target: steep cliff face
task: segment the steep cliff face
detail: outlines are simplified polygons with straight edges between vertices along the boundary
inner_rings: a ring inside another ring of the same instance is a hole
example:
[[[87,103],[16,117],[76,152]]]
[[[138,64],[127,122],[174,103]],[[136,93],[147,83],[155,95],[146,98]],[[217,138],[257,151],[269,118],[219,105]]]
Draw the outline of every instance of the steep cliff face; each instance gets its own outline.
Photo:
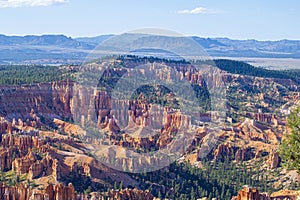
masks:
[[[23,184],[17,186],[9,187],[4,184],[0,183],[0,200],[84,200],[103,199],[126,200],[133,200],[137,199],[148,200],[153,200],[154,198],[150,192],[146,190],[146,191],[135,189],[113,190],[105,194],[97,193],[98,192],[91,193],[87,195],[81,194],[76,194],[74,187],[70,182],[67,186],[60,184],[54,184],[56,185],[51,184],[47,186],[44,190],[34,190]]]
[[[64,186],[61,184],[52,185],[48,185],[46,189],[43,191],[34,190],[30,188],[23,184],[16,186],[11,187],[7,186],[4,184],[0,183],[0,200],[76,200],[77,198],[74,188],[72,184],[67,185],[69,186]]]
[[[19,151],[19,153],[23,155],[27,153],[29,148],[39,148],[45,143],[41,140],[39,140],[38,136],[25,135],[21,135],[19,136],[8,134],[4,134],[6,135],[2,135],[2,139],[1,144],[4,148],[15,147],[17,147]]]
[[[1,86],[4,95],[0,97],[0,110],[4,116],[8,119],[18,118],[29,119],[39,116],[44,120],[44,117],[52,119],[58,118],[54,123],[70,135],[78,135],[78,130],[82,133],[79,126],[73,126],[69,124],[58,120],[63,118],[72,119],[83,127],[91,123],[108,132],[118,134],[125,129],[126,141],[119,142],[123,146],[132,146],[136,149],[141,148],[163,148],[172,141],[172,134],[175,135],[179,128],[186,129],[191,122],[191,117],[182,115],[178,112],[167,112],[163,109],[159,109],[155,104],[140,100],[124,101],[112,100],[108,92],[94,90],[66,81],[57,82],[26,86]],[[179,80],[185,80],[192,84],[203,86],[222,86],[226,83],[234,82],[234,84],[257,85],[263,86],[265,80],[259,80],[255,78],[227,74],[216,69],[207,67],[200,71],[191,65],[186,63],[173,63],[169,65],[175,69],[175,77]],[[118,77],[129,71],[132,66],[137,66],[145,64],[145,60],[140,62],[133,61],[129,59],[124,61],[128,68],[112,68],[105,74],[105,78],[114,80]],[[129,137],[130,133],[126,133],[126,129],[130,131],[143,127],[155,128],[160,137],[145,137],[139,141],[134,140]],[[278,142],[280,138],[275,135],[269,134],[258,134],[246,128],[251,125],[245,125],[244,128],[240,127],[241,131],[248,135],[251,140],[273,141]],[[275,115],[249,112],[251,113],[245,113],[255,120],[273,125],[279,123]],[[167,78],[166,82],[171,80],[171,76],[166,76],[152,66],[149,71],[154,74],[154,77],[161,79]],[[4,130],[10,131],[10,124],[1,119],[0,128],[0,133]],[[243,158],[243,152],[238,152],[237,160],[247,160],[247,158]],[[37,127],[40,123],[39,120],[35,120]],[[165,65],[165,63],[160,63],[157,65]],[[268,79],[268,84],[273,81]],[[215,74],[221,75],[214,77]],[[239,90],[243,90],[242,86]],[[259,98],[267,98],[264,96]]]
[[[1,85],[0,88],[3,94],[0,99],[0,109],[1,115],[6,116],[4,117],[10,119],[17,118],[15,119],[30,117],[29,114],[32,109],[36,112],[45,116],[50,117],[57,117],[62,116],[66,118],[71,118],[70,106],[70,102],[72,97],[72,91],[73,83],[66,81],[58,81],[60,82],[43,83],[35,85],[15,86],[5,86]]]

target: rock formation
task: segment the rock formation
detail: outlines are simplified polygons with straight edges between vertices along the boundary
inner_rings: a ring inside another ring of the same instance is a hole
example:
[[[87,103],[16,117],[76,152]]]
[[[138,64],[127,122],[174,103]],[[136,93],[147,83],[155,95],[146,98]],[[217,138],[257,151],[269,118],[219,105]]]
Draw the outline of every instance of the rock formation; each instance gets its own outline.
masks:
[[[2,137],[1,145],[5,148],[12,147],[17,147],[20,153],[24,155],[25,154],[28,152],[28,148],[40,148],[41,145],[43,145],[43,142],[39,140],[37,136],[26,135],[22,135],[18,136],[9,134],[3,134]]]
[[[47,176],[52,174],[53,170],[53,163],[54,163],[52,158],[51,157],[47,155],[46,157],[39,161],[37,161],[30,166],[28,173],[28,177],[30,180],[41,177],[42,176]]]
[[[68,134],[69,136],[73,137],[78,136],[82,136],[86,135],[86,131],[82,129],[79,125],[76,125],[69,123],[63,121],[58,119],[54,119],[53,122],[54,124],[58,126],[60,130]]]
[[[199,122],[190,116],[185,115],[178,109],[160,106],[147,100],[144,94],[140,94],[138,98],[126,101],[112,99],[110,92],[88,89],[69,81],[59,81],[51,83],[44,83],[35,85],[0,87],[7,92],[0,99],[0,119],[0,166],[4,173],[12,169],[19,175],[28,173],[28,179],[41,185],[39,190],[33,190],[22,184],[15,187],[9,187],[4,184],[0,184],[0,198],[43,200],[49,199],[60,200],[79,199],[75,193],[73,185],[64,186],[60,184],[53,185],[49,183],[57,183],[65,181],[68,177],[78,178],[82,175],[91,181],[93,186],[106,184],[105,180],[118,180],[123,179],[130,180],[128,185],[134,185],[136,180],[123,173],[117,172],[96,164],[89,151],[93,144],[99,144],[101,150],[107,150],[100,145],[112,146],[107,148],[108,160],[113,161],[115,165],[123,169],[143,168],[145,163],[158,165],[168,159],[160,160],[155,157],[134,159],[129,149],[136,153],[162,149],[174,142],[178,132],[188,132],[192,124],[198,124],[196,137],[191,148],[185,145],[184,141],[178,141],[176,151],[193,155],[193,162],[201,161],[199,154],[209,155],[202,152],[198,148],[210,143],[208,135],[211,131],[208,123],[214,118],[211,113],[197,113],[200,117]],[[237,75],[223,74],[222,78],[213,79],[212,75],[215,71],[198,72],[191,64],[178,64],[173,65],[178,80],[186,80],[190,83],[200,86],[222,86],[224,82],[236,84],[238,98],[243,98],[246,102],[238,102],[249,106],[247,112],[228,104],[226,108],[229,114],[233,114],[228,121],[235,122],[234,116],[242,113],[246,118],[245,122],[239,122],[232,127],[227,125],[216,133],[220,140],[204,150],[213,151],[214,161],[234,160],[238,162],[248,161],[253,158],[266,158],[265,152],[271,152],[267,162],[270,170],[280,165],[280,159],[277,152],[273,152],[281,138],[282,130],[278,131],[277,126],[286,125],[279,117],[268,113],[262,113],[264,109],[258,109],[251,99],[262,100],[261,106],[273,111],[267,100],[272,94],[276,99],[280,91],[275,88],[262,93],[267,86],[277,84],[273,79],[266,80]],[[111,191],[107,193],[111,198],[120,199],[154,199],[148,191],[142,191],[135,189],[126,189],[119,191]],[[254,188],[245,187],[236,198],[241,200],[260,199],[276,199],[266,194],[261,194]],[[105,72],[105,78],[118,77],[129,71],[129,68],[118,69],[114,67]],[[84,129],[90,125],[97,130],[102,129],[106,137],[100,137],[96,134],[89,138]],[[150,72],[162,80],[170,80],[171,76],[154,70],[154,65]],[[250,98],[245,98],[246,88],[261,90],[257,95]],[[167,102],[175,98],[173,92],[164,96]],[[138,66],[134,61],[124,61],[131,67]],[[77,136],[82,136],[87,140],[80,141]],[[60,130],[68,134],[58,134]],[[77,125],[71,124],[71,120],[75,121]],[[81,195],[80,197],[87,199],[87,196]],[[154,129],[156,134],[151,134]],[[205,84],[204,79],[208,80]]]
[[[48,185],[44,191],[38,190],[34,190],[30,188],[23,184],[16,186],[11,187],[7,186],[4,184],[0,183],[0,200],[75,200],[79,199],[76,194],[74,188],[72,184],[67,185],[69,186],[64,186],[61,184],[52,185]]]
[[[0,86],[0,89],[6,93],[6,95],[2,96],[0,100],[0,114],[5,113],[5,117],[10,119],[17,118],[26,118],[30,117],[30,113],[32,109],[37,113],[43,113],[44,117],[54,117],[58,118],[61,116],[67,118],[71,117],[70,105],[72,96],[72,91],[73,83],[68,81],[56,81],[58,82],[46,83],[42,83],[34,85],[27,85],[22,87],[16,86],[6,87],[8,86]]]
[[[15,157],[16,159],[18,155],[18,153],[17,155],[18,151],[16,147],[8,147],[10,148],[2,149],[0,151],[0,164],[1,170],[11,170],[12,168],[12,163]]]
[[[71,183],[67,185],[69,186],[63,186],[62,184],[58,184],[54,186],[53,185],[49,185],[46,189],[46,192],[44,193],[48,194],[49,198],[49,199],[58,200],[62,199],[63,200],[75,200],[76,195],[75,192],[73,185]]]
[[[214,160],[217,160],[224,161],[225,158],[231,159],[235,152],[235,151],[234,147],[230,144],[226,143],[228,144],[222,144],[218,145],[215,151],[214,152]]]
[[[260,194],[258,190],[255,188],[251,188],[247,186],[244,186],[244,188],[238,192],[238,196],[232,199],[235,200],[271,200],[268,194]]]
[[[18,185],[20,186],[9,187],[2,183],[0,183],[0,199],[3,200],[12,200],[10,199],[17,200],[29,200],[29,198],[31,195],[31,190],[24,185],[25,184]]]
[[[241,161],[246,161],[252,159],[254,157],[252,152],[250,148],[240,148],[242,149],[238,149],[235,154],[235,160],[240,162]]]
[[[28,173],[29,170],[31,166],[35,161],[37,158],[37,157],[34,153],[30,152],[28,152],[28,154],[24,157],[20,158],[16,158],[13,162],[12,165],[12,169],[19,174]]]
[[[281,160],[279,156],[279,153],[277,152],[273,152],[275,151],[271,152],[268,158],[268,161],[267,161],[269,169],[273,169],[279,167],[280,165]]]
[[[116,200],[137,199],[149,200],[153,200],[154,198],[152,194],[148,191],[147,190],[145,191],[134,189],[126,189],[119,191],[113,190],[109,192],[108,191],[108,196]]]
[[[297,200],[300,198],[300,194],[294,191],[283,191],[277,192],[271,195],[270,195],[266,193],[260,193],[256,188],[252,188],[247,186],[245,186],[239,191],[238,192],[238,196],[232,198],[232,200]]]

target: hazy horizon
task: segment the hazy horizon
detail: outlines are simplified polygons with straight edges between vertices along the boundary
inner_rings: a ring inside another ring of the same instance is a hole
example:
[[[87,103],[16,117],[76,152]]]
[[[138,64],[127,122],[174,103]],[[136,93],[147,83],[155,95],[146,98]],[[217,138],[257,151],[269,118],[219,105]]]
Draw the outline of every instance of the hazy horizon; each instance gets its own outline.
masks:
[[[56,36],[62,35],[67,37],[71,37],[72,39],[81,38],[93,38],[101,36],[106,36],[110,35],[115,36],[115,35],[124,34],[122,33],[105,33],[97,35],[85,35],[75,36],[69,35],[62,33],[51,33],[33,34],[18,34],[20,35],[14,34],[8,34],[0,33],[0,35],[9,36],[7,37],[12,37],[16,36],[16,37],[35,36],[43,36],[47,35]],[[208,39],[226,38],[232,40],[247,40],[266,41],[278,41],[285,40],[296,41],[300,41],[300,38],[298,39],[283,38],[279,39],[268,39],[264,40],[255,38],[234,38],[227,36],[215,36],[217,37],[211,36],[192,35],[181,35],[184,37],[196,37]],[[125,31],[124,33],[126,33]]]
[[[55,34],[64,34],[73,38],[80,37],[89,37],[114,33],[118,34],[141,28],[149,27],[172,30],[183,35],[198,36],[208,38],[225,37],[233,39],[253,39],[263,41],[270,41],[286,39],[293,40],[300,40],[300,30],[298,27],[298,21],[300,14],[296,8],[300,7],[300,2],[296,0],[280,1],[267,1],[254,0],[246,3],[236,0],[223,1],[219,0],[193,0],[189,1],[173,0],[168,0],[164,1],[154,0],[150,2],[133,0],[134,1],[103,1],[91,0],[87,2],[78,0],[0,0],[0,22],[3,28],[0,32],[6,35],[32,35]]]

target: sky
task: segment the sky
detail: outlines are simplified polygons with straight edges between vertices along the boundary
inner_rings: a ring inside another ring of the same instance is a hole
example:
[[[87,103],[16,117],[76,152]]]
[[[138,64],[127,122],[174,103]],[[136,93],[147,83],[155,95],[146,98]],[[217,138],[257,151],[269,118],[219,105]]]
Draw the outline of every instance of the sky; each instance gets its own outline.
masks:
[[[106,34],[119,34],[137,29],[146,28],[155,28],[171,30],[184,35],[193,35],[203,37],[228,37],[234,39],[280,40],[281,39],[289,39],[300,40],[300,12],[298,12],[300,5],[300,0],[247,0],[249,1],[241,0],[0,0],[0,34],[11,35],[31,35],[54,34],[62,34],[73,37],[88,36],[94,36]]]

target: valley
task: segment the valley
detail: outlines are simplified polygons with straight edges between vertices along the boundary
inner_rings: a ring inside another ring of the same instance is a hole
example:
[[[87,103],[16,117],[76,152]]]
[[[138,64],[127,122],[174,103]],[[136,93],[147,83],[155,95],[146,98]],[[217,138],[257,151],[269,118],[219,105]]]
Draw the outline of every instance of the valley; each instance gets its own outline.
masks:
[[[284,169],[278,148],[283,137],[289,133],[288,116],[300,103],[299,96],[300,92],[298,71],[282,71],[259,69],[245,63],[230,60],[198,61],[194,63],[183,61],[131,56],[120,56],[97,60],[85,65],[63,65],[46,68],[33,65],[8,67],[0,66],[0,73],[4,74],[0,88],[0,160],[1,176],[0,195],[7,199],[110,199],[223,199],[251,199],[245,197],[254,195],[256,199],[296,199],[300,196],[296,191],[300,186],[300,176],[297,171]],[[127,91],[131,92],[128,99],[117,98],[121,92]],[[155,78],[158,83],[140,85]],[[189,83],[192,87],[185,87],[184,83]],[[188,96],[190,88],[194,95]],[[162,85],[169,83],[168,88]],[[210,64],[215,63],[216,67]]]

